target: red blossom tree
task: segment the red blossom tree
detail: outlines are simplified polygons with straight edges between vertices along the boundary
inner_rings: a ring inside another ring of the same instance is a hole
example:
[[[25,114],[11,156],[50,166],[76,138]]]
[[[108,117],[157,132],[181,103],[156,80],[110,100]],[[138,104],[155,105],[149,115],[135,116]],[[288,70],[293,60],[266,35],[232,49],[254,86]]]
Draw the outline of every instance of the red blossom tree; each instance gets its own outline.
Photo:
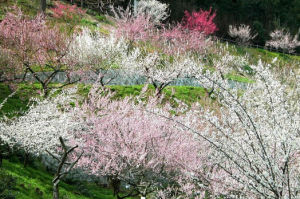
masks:
[[[216,15],[216,13],[212,11],[212,8],[211,8],[207,11],[203,10],[197,11],[199,12],[194,11],[191,13],[190,13],[187,11],[183,12],[185,13],[185,15],[182,22],[183,27],[184,27],[189,30],[202,32],[206,34],[207,35],[213,34],[214,32],[218,30],[216,25],[213,21]]]

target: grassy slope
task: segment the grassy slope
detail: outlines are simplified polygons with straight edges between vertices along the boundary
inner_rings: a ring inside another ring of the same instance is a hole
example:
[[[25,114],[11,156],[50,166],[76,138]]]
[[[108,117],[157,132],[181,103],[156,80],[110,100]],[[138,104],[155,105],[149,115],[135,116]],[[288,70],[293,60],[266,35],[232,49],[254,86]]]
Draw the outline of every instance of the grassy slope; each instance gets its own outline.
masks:
[[[6,114],[10,114],[15,115],[15,112],[20,112],[18,111],[26,110],[29,102],[30,97],[38,97],[38,91],[40,88],[40,84],[18,84],[18,90],[14,96],[8,99],[7,103],[5,103],[0,113],[5,112]],[[173,102],[175,97],[176,98],[188,104],[190,104],[197,101],[200,102],[205,99],[205,93],[204,89],[200,87],[182,86],[169,86],[163,91],[167,100]],[[134,86],[108,86],[114,93],[115,91],[114,99],[118,99],[127,96],[134,96],[139,95],[144,85],[136,85]],[[8,86],[4,84],[0,84],[0,104],[11,92]],[[79,95],[87,95],[89,90],[90,86],[79,85]],[[154,88],[150,85],[146,95],[150,95],[154,93]]]
[[[52,197],[52,187],[51,183],[53,176],[45,171],[43,167],[36,168],[30,167],[24,168],[21,163],[11,162],[7,161],[9,160],[4,160],[3,164],[3,168],[11,175],[17,179],[17,185],[14,193],[17,199],[47,199]],[[80,187],[60,182],[60,190],[61,198],[76,199],[91,199],[89,198],[98,199],[113,199],[112,192],[110,189],[105,189],[100,187],[95,184],[83,183],[83,187],[89,191],[85,195],[81,194],[78,189]],[[41,194],[38,193],[37,189],[43,193]]]

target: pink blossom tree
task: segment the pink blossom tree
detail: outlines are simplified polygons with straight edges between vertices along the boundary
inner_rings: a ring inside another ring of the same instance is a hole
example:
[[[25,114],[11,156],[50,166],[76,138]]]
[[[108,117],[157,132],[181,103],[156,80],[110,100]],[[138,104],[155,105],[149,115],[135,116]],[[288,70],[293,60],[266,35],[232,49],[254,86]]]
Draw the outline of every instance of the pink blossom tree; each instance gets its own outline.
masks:
[[[16,71],[21,71],[26,74],[31,73],[35,80],[41,84],[45,97],[51,88],[50,84],[59,72],[64,72],[66,76],[66,80],[62,86],[76,82],[78,79],[72,78],[72,72],[76,69],[73,67],[76,63],[66,58],[71,40],[66,33],[61,32],[58,27],[51,28],[46,25],[43,15],[38,15],[32,19],[24,15],[20,10],[16,8],[16,13],[8,13],[0,24],[0,28],[1,48],[8,52],[12,56],[15,63],[12,67]],[[40,77],[44,75],[44,78]]]
[[[146,105],[141,103],[137,104],[128,97],[120,101],[110,101],[110,95],[104,96],[101,90],[93,89],[89,95],[88,100],[80,107],[81,111],[79,116],[85,123],[89,133],[84,133],[78,132],[75,137],[79,140],[79,145],[85,152],[84,156],[79,160],[78,166],[83,168],[96,175],[108,177],[114,184],[114,192],[117,198],[125,198],[130,196],[139,195],[146,197],[148,194],[164,188],[169,184],[176,183],[178,176],[188,176],[192,169],[201,168],[202,162],[199,153],[201,146],[196,142],[192,134],[187,132],[167,119],[163,119],[147,111],[157,109],[155,99],[150,99]],[[128,195],[120,195],[119,190],[120,181],[129,186]],[[161,109],[157,110],[169,117],[170,113]]]
[[[6,51],[5,50],[0,48],[0,83],[8,83],[23,79],[22,78],[21,75],[22,71],[18,70],[19,68],[13,68],[14,62],[11,55]]]
[[[137,15],[135,16],[130,10],[130,6],[125,9],[125,10],[121,8],[116,8],[118,9],[112,8],[117,24],[117,26],[115,30],[114,30],[117,37],[122,37],[128,39],[131,43],[135,41],[146,41],[152,38],[154,33],[156,30],[153,22],[151,21],[149,16],[142,15]]]
[[[154,39],[154,44],[165,53],[171,55],[178,54],[183,54],[183,57],[186,52],[195,52],[200,54],[204,54],[207,49],[209,49],[212,43],[208,37],[207,39],[207,36],[201,32],[197,31],[186,31],[184,27],[180,24],[175,25],[177,26],[171,27],[165,27],[158,33]]]

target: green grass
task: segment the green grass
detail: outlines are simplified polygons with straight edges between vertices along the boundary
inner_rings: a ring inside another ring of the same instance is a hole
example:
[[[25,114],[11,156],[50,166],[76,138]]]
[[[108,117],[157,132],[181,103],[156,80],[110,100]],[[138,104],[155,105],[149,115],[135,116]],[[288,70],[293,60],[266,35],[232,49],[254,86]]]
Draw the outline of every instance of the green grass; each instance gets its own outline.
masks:
[[[17,199],[47,199],[52,198],[52,185],[51,183],[53,176],[49,173],[39,164],[38,168],[28,167],[24,168],[23,165],[17,162],[10,162],[7,160],[3,160],[3,167],[7,173],[13,176],[17,181],[17,185],[13,193],[14,193]],[[100,187],[94,183],[83,182],[80,189],[87,189],[89,193],[81,194],[78,186],[68,184],[64,182],[60,182],[60,190],[61,198],[70,199],[113,199],[112,190]],[[42,195],[37,193],[39,189],[43,193]]]
[[[191,103],[196,102],[200,102],[198,101],[205,97],[205,89],[201,87],[183,86],[167,86],[163,91],[164,96],[165,94],[165,101],[170,101],[171,103],[174,102],[174,98],[178,99],[190,105]],[[123,86],[115,85],[110,85],[112,86],[107,86],[114,94],[113,99],[119,99],[123,98],[127,96],[138,96],[141,92],[142,89],[144,85]],[[80,84],[78,88],[80,88],[78,90],[79,94],[86,97],[91,87],[91,85],[86,85]],[[146,92],[146,96],[154,95],[155,90],[153,86],[151,84]]]
[[[240,46],[229,44],[228,49],[231,54],[241,56],[248,55],[250,64],[257,64],[257,61],[260,60],[267,63],[271,63],[274,58],[277,57],[279,65],[279,66],[283,68],[288,66],[297,67],[299,68],[300,62],[300,56],[291,55],[282,53],[269,51],[265,49],[259,48],[252,48]],[[297,63],[299,64],[294,64]]]
[[[246,83],[254,83],[254,81],[246,77],[238,75],[232,74],[227,74],[226,77],[227,79],[232,80],[237,82]]]

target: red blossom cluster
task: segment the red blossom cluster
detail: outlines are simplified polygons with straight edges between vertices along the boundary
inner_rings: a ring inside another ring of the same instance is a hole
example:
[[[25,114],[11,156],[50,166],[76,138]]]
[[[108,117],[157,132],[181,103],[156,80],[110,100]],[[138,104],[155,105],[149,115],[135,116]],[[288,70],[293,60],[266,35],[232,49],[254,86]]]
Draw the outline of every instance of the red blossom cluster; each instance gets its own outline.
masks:
[[[218,30],[216,25],[213,21],[217,13],[213,12],[211,7],[208,11],[202,10],[201,10],[198,12],[194,11],[191,13],[190,13],[187,11],[183,12],[185,13],[185,15],[183,19],[183,27],[189,30],[202,32],[208,35],[212,34]]]
[[[55,7],[51,9],[55,18],[62,18],[67,19],[65,18],[73,19],[74,16],[78,15],[82,15],[86,12],[80,8],[79,9],[76,5],[72,5],[64,4],[60,2],[55,2]]]

